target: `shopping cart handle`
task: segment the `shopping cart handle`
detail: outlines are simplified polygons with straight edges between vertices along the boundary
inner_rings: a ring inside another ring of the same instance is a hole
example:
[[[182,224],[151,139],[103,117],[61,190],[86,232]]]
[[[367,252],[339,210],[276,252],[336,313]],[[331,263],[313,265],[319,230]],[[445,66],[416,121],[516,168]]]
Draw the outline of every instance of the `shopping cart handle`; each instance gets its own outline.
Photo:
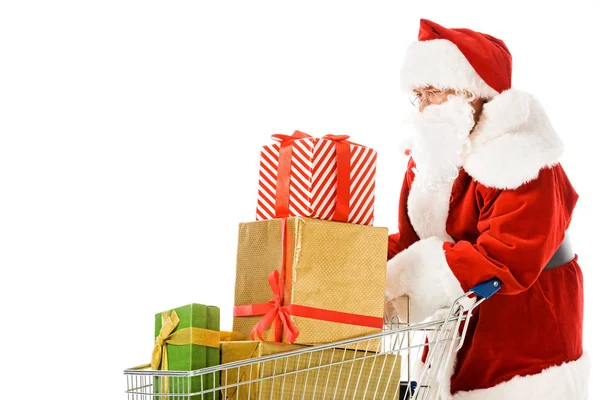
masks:
[[[501,288],[502,284],[499,279],[493,277],[493,279],[483,282],[477,285],[470,290],[478,296],[487,299],[496,293]]]

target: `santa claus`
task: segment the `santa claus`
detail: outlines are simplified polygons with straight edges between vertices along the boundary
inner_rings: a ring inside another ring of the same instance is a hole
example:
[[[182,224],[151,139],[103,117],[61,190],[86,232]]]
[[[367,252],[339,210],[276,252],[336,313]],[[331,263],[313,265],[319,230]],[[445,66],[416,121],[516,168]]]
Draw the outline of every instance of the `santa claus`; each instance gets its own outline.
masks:
[[[586,399],[589,361],[582,349],[583,285],[582,272],[565,236],[578,197],[559,161],[564,148],[540,102],[531,95],[511,88],[511,54],[502,40],[467,29],[449,29],[422,19],[418,40],[409,47],[401,73],[402,86],[412,93],[418,110],[414,119],[416,131],[400,195],[398,232],[389,237],[387,298],[390,303],[402,295],[410,295],[414,319],[423,319],[452,304],[454,300],[479,283],[497,277],[502,283],[502,290],[476,308],[466,333],[464,345],[456,356],[445,399]]]

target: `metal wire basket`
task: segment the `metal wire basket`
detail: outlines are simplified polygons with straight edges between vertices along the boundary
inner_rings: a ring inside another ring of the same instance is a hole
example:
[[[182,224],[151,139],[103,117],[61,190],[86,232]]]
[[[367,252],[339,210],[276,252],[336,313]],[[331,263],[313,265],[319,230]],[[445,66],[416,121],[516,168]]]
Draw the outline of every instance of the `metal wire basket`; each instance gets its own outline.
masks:
[[[372,335],[255,358],[192,371],[163,371],[149,370],[149,364],[125,370],[128,400],[168,399],[223,400],[246,399],[436,399],[449,390],[449,368],[453,363],[456,352],[460,349],[473,309],[500,289],[500,283],[496,278],[478,286],[454,302],[443,319],[411,324],[398,318],[387,321],[383,331]],[[469,307],[464,306],[466,297],[476,297]]]

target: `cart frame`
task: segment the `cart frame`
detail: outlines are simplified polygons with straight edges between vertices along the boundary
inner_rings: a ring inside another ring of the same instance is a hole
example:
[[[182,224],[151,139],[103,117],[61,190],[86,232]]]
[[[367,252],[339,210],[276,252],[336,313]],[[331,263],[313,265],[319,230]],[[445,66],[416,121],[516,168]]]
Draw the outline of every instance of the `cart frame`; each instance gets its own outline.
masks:
[[[467,328],[474,309],[500,289],[501,282],[495,278],[477,286],[456,300],[447,310],[443,319],[431,320],[417,324],[410,324],[410,298],[407,303],[407,316],[405,321],[397,317],[387,321],[382,332],[360,337],[224,364],[192,371],[164,371],[150,370],[148,364],[125,370],[128,400],[179,399],[209,400],[226,399],[421,399],[439,399],[449,393],[450,368],[453,364],[456,353],[463,345]],[[420,356],[427,348],[425,360]]]

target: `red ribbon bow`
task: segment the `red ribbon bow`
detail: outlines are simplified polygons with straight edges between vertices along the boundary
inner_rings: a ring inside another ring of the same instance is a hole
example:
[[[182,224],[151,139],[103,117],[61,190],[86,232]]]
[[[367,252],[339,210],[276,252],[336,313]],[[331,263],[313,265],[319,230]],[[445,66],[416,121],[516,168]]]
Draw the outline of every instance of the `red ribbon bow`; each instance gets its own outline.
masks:
[[[312,136],[303,132],[296,130],[292,135],[280,134],[274,134],[270,137],[274,140],[282,143],[282,146],[288,146],[292,144],[294,140],[309,138],[312,138]]]
[[[339,135],[330,134],[323,136],[323,139],[339,142],[344,143],[354,144],[353,143],[348,141],[347,138],[348,140],[350,136],[348,135]]]
[[[263,318],[254,326],[250,333],[251,340],[254,340],[256,334],[262,342],[263,340],[263,333],[275,320],[275,341],[281,342],[282,330],[289,343],[294,343],[299,334],[299,330],[292,321],[290,311],[290,306],[283,306],[283,297],[281,294],[283,290],[283,274],[280,278],[280,272],[276,270],[269,274],[268,281],[275,296],[268,303],[260,305],[260,314],[264,314]]]

